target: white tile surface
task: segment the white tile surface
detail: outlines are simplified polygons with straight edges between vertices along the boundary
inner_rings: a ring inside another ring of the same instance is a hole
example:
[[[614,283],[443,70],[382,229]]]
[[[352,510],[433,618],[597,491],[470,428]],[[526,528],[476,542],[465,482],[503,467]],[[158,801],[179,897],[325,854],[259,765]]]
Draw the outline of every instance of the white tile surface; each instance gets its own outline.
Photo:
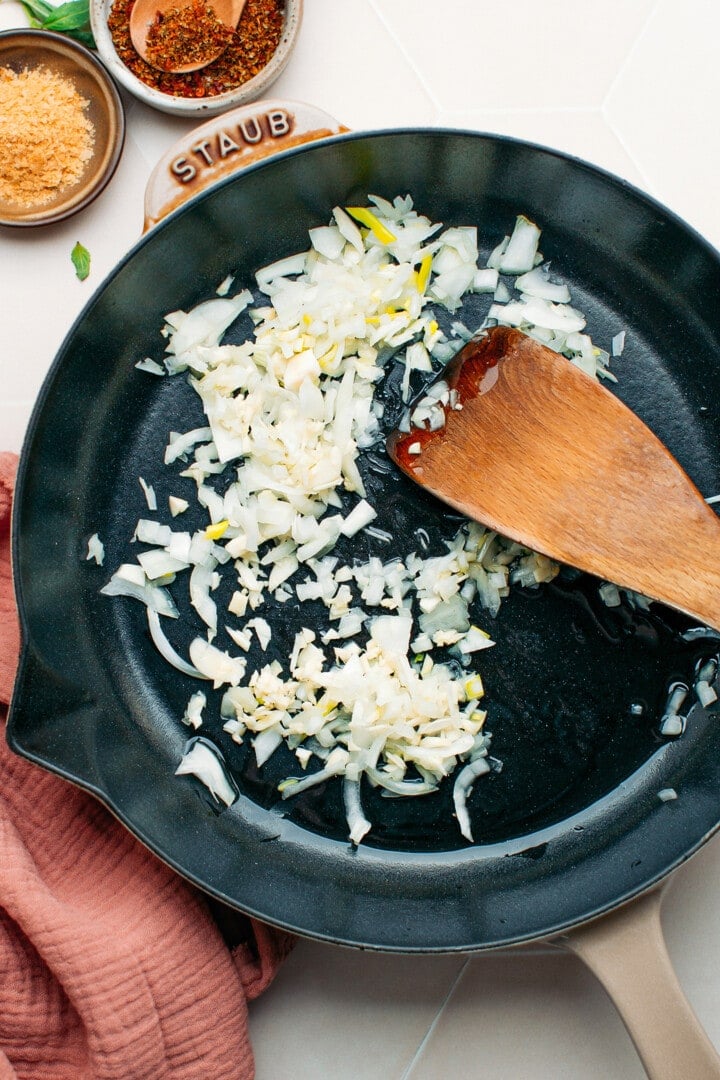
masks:
[[[577,3],[573,0],[553,0],[547,4],[531,0],[516,0],[511,4],[469,3],[419,4],[414,0],[373,0],[390,34],[401,42],[439,108],[461,108],[471,101],[486,108],[592,106],[599,107],[654,5],[652,0],[607,0],[602,4]]]
[[[304,941],[298,945],[278,977],[272,991],[251,1006],[251,1036],[257,1057],[257,1080],[299,1080],[306,1077],[351,1077],[355,1080],[376,1080],[402,1077],[445,1000],[457,982],[467,962],[461,957],[401,957],[358,952]]]
[[[625,1080],[642,1080],[644,1073],[631,1042],[613,1008],[591,975],[574,959],[563,955],[534,958],[509,955],[472,960],[468,965],[422,1054],[407,1074],[407,1080],[434,1080],[451,1075],[459,1080],[474,1080],[478,1077],[508,1078],[531,1077],[541,1080],[605,1080],[609,1077],[621,1077]],[[451,1062],[452,1073],[445,1071]]]
[[[713,0],[611,0],[593,5],[572,0],[516,0],[511,4],[448,0],[440,5],[407,0],[308,0],[298,48],[272,96],[311,102],[355,129],[422,124],[460,126],[523,137],[585,157],[651,192],[720,244],[720,131],[715,115],[720,89],[717,43],[720,38],[720,9]],[[426,1080],[602,1078],[633,1080],[643,1075],[630,1042],[603,992],[573,959],[557,956],[458,958],[385,957],[302,941],[266,996],[251,1007],[251,1022],[260,1080]],[[141,232],[143,191],[153,163],[191,124],[162,116],[128,99],[128,137],[120,168],[104,195],[80,217],[46,230],[0,231],[0,447],[19,449],[34,397],[60,343],[88,296]],[[720,841],[712,842],[678,874],[665,906],[669,948],[685,990],[714,1042],[720,1047],[720,924],[716,916],[720,874]],[[76,281],[68,254],[78,238],[92,251],[92,275],[84,284]],[[9,0],[0,4],[0,29],[23,23],[22,8]]]
[[[720,10],[713,0],[689,0],[681,5],[671,0],[658,3],[608,94],[604,109],[606,117],[632,155],[653,193],[706,235],[716,246],[720,244],[720,208],[715,190],[720,169],[720,140],[710,130],[716,124],[714,104],[720,95],[720,68],[715,57],[720,27]]]
[[[582,107],[564,108],[535,108],[487,110],[477,107],[468,106],[455,110],[441,110],[437,116],[441,125],[484,131],[526,140],[556,149],[591,162],[638,186],[647,189],[647,183],[636,163],[601,110]]]

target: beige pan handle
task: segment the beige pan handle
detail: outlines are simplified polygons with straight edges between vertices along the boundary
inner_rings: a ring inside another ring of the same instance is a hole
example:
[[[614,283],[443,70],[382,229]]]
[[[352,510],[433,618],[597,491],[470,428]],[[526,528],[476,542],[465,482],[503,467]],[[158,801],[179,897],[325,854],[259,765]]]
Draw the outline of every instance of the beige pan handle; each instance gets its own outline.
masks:
[[[665,945],[660,916],[663,889],[656,889],[639,898],[558,938],[553,939],[553,943],[577,955],[598,978],[614,1003],[633,1041],[650,1080],[718,1080],[720,1076],[720,1057],[698,1021],[679,984]]]
[[[193,129],[178,141],[163,155],[151,174],[146,188],[144,232],[148,230],[190,198],[220,180],[243,169],[251,164],[285,150],[345,132],[350,130],[321,110],[303,103],[274,100],[263,100],[226,112]]]

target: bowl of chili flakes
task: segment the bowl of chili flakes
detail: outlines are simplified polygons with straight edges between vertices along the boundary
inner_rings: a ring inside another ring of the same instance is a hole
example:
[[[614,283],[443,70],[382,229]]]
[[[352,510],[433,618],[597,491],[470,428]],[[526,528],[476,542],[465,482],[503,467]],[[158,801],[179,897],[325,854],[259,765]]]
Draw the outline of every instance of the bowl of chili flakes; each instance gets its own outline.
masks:
[[[302,17],[303,0],[248,0],[228,47],[215,61],[196,71],[176,74],[155,68],[140,57],[131,43],[129,24],[134,0],[90,0],[90,22],[100,56],[117,81],[146,104],[163,112],[189,116],[212,116],[262,97],[284,69],[294,48]],[[185,7],[188,0],[178,0],[178,7]]]

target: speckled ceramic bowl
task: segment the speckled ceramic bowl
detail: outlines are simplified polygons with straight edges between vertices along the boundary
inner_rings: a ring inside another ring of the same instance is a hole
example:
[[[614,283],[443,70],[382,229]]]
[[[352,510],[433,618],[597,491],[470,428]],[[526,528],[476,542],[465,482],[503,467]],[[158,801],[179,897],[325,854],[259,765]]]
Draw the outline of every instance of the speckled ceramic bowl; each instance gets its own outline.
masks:
[[[279,44],[271,59],[259,74],[236,88],[225,93],[203,98],[175,96],[151,87],[139,79],[118,56],[108,26],[108,18],[113,0],[90,0],[90,21],[100,56],[114,77],[135,96],[146,104],[163,112],[199,118],[217,115],[229,109],[262,98],[286,66],[294,47],[301,23],[303,0],[285,0],[284,26]]]
[[[125,123],[122,103],[116,87],[103,66],[87,49],[66,37],[41,30],[11,30],[0,34],[0,67],[20,72],[26,69],[44,68],[70,80],[88,104],[86,114],[94,127],[94,139],[91,156],[76,180],[58,189],[49,200],[28,205],[0,197],[0,225],[33,226],[57,222],[78,212],[95,199],[109,182],[119,161],[124,139]]]

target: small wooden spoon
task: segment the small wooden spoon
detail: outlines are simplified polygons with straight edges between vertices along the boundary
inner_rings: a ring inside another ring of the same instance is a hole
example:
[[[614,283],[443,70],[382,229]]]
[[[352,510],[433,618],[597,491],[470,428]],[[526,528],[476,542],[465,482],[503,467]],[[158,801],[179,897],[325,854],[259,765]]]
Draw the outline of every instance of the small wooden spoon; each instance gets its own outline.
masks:
[[[148,63],[167,73],[181,74],[201,69],[216,59],[228,46],[224,43],[214,54],[204,57],[200,60],[168,68],[159,66],[147,52],[147,36],[158,15],[164,15],[175,9],[192,5],[192,0],[135,0],[130,17],[130,35],[133,46],[140,56]],[[206,0],[206,4],[221,22],[230,29],[236,29],[247,0]]]
[[[445,410],[445,425],[438,430],[413,429],[410,433],[393,432],[388,439],[389,454],[408,476],[464,514],[541,553],[677,608],[715,629],[720,629],[720,521],[687,475],[655,435],[611,393],[564,358],[513,328],[497,327],[469,343],[450,364],[444,377],[455,392]]]

